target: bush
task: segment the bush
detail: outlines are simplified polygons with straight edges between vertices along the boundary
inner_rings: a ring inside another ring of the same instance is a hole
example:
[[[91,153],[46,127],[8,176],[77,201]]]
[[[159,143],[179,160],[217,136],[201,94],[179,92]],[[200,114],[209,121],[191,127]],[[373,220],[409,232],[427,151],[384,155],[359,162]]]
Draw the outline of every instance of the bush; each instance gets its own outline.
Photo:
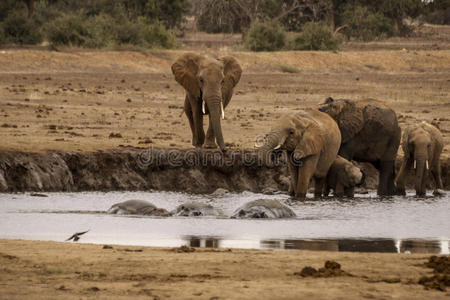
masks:
[[[293,49],[296,50],[331,50],[335,51],[339,49],[339,47],[342,42],[342,38],[338,35],[333,34],[329,27],[323,22],[308,22],[302,26],[302,31],[299,35],[294,41]]]
[[[282,49],[286,43],[286,33],[282,27],[278,23],[268,22],[264,23],[256,22],[250,28],[247,34],[246,39],[246,47],[253,51],[274,51]]]
[[[86,24],[81,16],[75,15],[64,15],[57,18],[46,26],[47,37],[51,45],[57,46],[59,45],[84,46],[92,37],[87,28]]]
[[[7,16],[4,20],[2,25],[3,29],[4,39],[6,42],[20,44],[39,44],[42,40],[42,36],[40,30],[40,26],[33,20],[28,19],[24,12],[14,12]]]
[[[381,13],[377,12],[373,12],[364,6],[359,6],[347,5],[344,10],[341,16],[342,20],[342,24],[346,24],[347,26],[343,31],[348,38],[353,37],[365,41],[370,41],[379,38],[385,38],[394,35],[395,31],[391,21]]]
[[[173,34],[165,29],[163,25],[159,23],[152,24],[148,24],[144,29],[143,37],[149,47],[160,47],[168,49],[175,47],[175,40]]]

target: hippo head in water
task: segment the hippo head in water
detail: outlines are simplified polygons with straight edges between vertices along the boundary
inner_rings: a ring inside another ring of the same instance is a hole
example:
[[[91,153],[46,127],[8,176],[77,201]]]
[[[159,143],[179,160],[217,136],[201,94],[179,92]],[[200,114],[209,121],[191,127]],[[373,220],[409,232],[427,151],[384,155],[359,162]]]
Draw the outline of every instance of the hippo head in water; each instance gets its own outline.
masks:
[[[221,212],[213,207],[212,205],[200,202],[188,202],[180,205],[173,211],[173,215],[180,216],[194,217],[201,216],[220,216]]]
[[[296,216],[294,212],[290,208],[276,200],[270,200],[260,199],[258,200],[252,201],[240,207],[233,213],[232,218],[290,218]]]
[[[142,200],[130,200],[115,204],[109,209],[108,208],[107,213],[114,214],[130,214],[139,215],[160,216],[171,216],[171,213],[166,210],[161,208],[157,208],[156,206],[149,202]]]

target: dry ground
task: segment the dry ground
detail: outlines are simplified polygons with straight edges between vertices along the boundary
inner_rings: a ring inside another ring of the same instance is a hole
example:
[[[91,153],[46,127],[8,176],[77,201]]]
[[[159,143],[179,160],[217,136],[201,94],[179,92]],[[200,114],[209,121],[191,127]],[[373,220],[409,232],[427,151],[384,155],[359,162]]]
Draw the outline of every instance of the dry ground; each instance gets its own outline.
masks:
[[[426,289],[417,283],[420,277],[425,275],[430,276],[431,270],[422,266],[429,256],[416,254],[381,254],[296,251],[274,251],[197,249],[193,252],[176,252],[180,249],[113,246],[107,250],[101,245],[89,245],[64,243],[0,240],[0,299],[166,299],[170,298],[175,299],[448,299],[450,293]],[[342,265],[342,269],[354,276],[322,278],[304,278],[293,274],[306,266],[317,268],[322,267],[326,260],[334,260]]]
[[[98,51],[73,51],[55,52],[36,50],[2,50],[0,56],[0,149],[31,151],[43,151],[51,149],[71,151],[90,151],[110,149],[121,147],[148,147],[191,148],[191,134],[186,116],[181,116],[184,99],[184,91],[174,80],[170,70],[170,64],[185,51],[118,52]],[[355,99],[371,97],[387,101],[398,113],[401,125],[422,120],[438,123],[448,145],[450,137],[450,50],[418,51],[400,50],[325,52],[284,52],[268,53],[228,52],[206,49],[201,52],[213,55],[233,54],[241,63],[244,71],[233,98],[226,112],[226,118],[223,122],[224,138],[231,147],[253,147],[256,136],[267,131],[276,118],[306,107],[315,106],[329,96]],[[286,73],[281,71],[283,67],[294,67],[299,73]],[[449,153],[446,145],[445,156]]]

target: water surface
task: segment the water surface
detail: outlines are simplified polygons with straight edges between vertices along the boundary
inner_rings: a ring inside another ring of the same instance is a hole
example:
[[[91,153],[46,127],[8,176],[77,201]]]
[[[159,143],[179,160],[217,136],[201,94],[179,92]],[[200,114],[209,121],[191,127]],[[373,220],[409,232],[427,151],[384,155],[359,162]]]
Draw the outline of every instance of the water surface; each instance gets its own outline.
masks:
[[[415,198],[412,193],[405,197],[379,198],[373,194],[359,195],[354,199],[326,199],[318,201],[311,199],[304,201],[291,203],[287,195],[265,195],[246,192],[238,194],[228,194],[218,197],[166,192],[87,192],[85,193],[47,193],[48,197],[33,197],[29,194],[0,194],[0,238],[36,240],[63,241],[76,232],[90,230],[87,234],[83,235],[79,242],[87,243],[153,246],[173,246],[188,245],[202,247],[247,248],[262,249],[300,249],[342,251],[443,253],[449,253],[450,228],[450,196],[435,198]],[[205,217],[201,218],[173,217],[166,218],[139,216],[110,215],[102,213],[115,203],[132,199],[140,199],[149,201],[159,207],[170,210],[187,201],[203,201],[221,209],[226,216],[231,215],[235,209],[247,202],[261,198],[279,200],[290,205],[297,215],[295,219],[267,220],[243,220]]]

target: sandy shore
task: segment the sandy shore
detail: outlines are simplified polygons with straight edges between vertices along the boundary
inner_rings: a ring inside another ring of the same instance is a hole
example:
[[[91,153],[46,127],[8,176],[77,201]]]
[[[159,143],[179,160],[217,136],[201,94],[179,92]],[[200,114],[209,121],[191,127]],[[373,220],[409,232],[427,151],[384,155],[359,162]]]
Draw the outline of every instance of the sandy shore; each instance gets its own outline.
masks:
[[[288,251],[188,248],[191,252],[175,248],[158,248],[29,241],[9,240],[0,240],[0,271],[1,299],[136,299],[295,299],[305,298],[318,299],[448,299],[450,293],[426,289],[417,283],[420,277],[432,274],[432,270],[423,266],[430,256],[422,254],[386,254],[335,252]],[[300,272],[306,265],[319,269],[329,259],[341,264],[341,269],[352,275],[324,278],[302,277],[293,273]]]

